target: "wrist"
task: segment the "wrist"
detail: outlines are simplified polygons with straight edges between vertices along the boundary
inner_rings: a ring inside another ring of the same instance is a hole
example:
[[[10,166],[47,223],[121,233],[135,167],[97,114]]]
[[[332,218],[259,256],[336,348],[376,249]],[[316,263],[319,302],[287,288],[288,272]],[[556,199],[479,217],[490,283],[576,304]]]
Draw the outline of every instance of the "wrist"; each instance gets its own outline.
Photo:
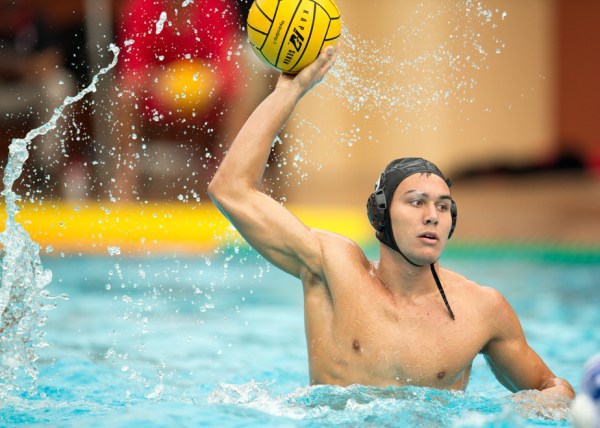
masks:
[[[304,94],[302,90],[295,84],[292,82],[287,85],[277,85],[271,94],[274,96],[280,98],[294,105],[295,106],[300,100]]]

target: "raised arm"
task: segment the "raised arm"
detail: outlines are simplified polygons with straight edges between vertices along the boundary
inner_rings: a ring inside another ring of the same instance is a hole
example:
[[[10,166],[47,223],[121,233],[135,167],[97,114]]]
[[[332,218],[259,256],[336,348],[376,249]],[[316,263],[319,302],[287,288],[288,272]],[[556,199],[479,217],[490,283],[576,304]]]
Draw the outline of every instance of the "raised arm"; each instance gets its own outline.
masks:
[[[291,213],[275,200],[260,191],[261,182],[273,141],[293,111],[299,100],[313,87],[320,82],[335,61],[335,48],[327,47],[315,61],[296,76],[281,74],[275,89],[254,111],[241,129],[208,187],[208,192],[215,204],[232,223],[245,239],[264,257],[283,270],[297,277],[302,277],[304,269],[317,274],[321,271],[321,245],[317,234],[303,224]]]
[[[489,314],[493,314],[490,321],[493,333],[493,337],[483,350],[483,354],[497,379],[507,388],[513,392],[536,389],[546,394],[558,394],[574,399],[574,391],[572,387],[566,380],[556,377],[540,357],[528,344],[517,316],[511,306],[498,292],[494,290]]]

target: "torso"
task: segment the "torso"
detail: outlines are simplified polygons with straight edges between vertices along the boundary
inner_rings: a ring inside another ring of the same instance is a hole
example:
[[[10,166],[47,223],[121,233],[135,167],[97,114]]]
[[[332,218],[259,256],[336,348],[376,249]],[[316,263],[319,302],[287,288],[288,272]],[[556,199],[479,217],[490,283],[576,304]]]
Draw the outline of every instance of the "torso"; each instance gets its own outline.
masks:
[[[444,269],[439,269],[439,274],[456,317],[455,322],[451,319],[440,295],[434,285],[432,291],[414,298],[397,298],[384,286],[374,274],[376,266],[368,260],[356,245],[344,244],[330,253],[331,263],[326,263],[323,279],[311,274],[303,277],[307,344],[308,348],[311,383],[343,385],[360,384],[379,386],[412,385],[449,389],[466,389],[473,359],[486,344],[490,335],[477,301],[485,297],[485,289],[459,275]]]

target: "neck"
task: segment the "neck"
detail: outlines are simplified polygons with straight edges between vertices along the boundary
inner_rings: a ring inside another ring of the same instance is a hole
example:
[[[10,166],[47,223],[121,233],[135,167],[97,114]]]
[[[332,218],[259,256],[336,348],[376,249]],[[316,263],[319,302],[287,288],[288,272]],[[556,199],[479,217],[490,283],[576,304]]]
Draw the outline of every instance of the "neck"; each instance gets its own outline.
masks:
[[[378,276],[385,286],[393,292],[403,295],[409,295],[424,294],[433,291],[436,287],[432,280],[430,264],[425,264],[421,266],[415,264],[408,260],[401,254],[382,244],[380,248],[380,261],[377,270]]]
[[[386,244],[381,244],[380,249],[380,262],[377,268],[377,273],[384,286],[394,295],[406,298],[408,296],[413,297],[430,293],[436,288],[440,295],[451,319],[455,320],[454,314],[451,308],[437,272],[438,267],[436,261],[422,265],[418,265],[410,260],[403,254],[391,249]]]

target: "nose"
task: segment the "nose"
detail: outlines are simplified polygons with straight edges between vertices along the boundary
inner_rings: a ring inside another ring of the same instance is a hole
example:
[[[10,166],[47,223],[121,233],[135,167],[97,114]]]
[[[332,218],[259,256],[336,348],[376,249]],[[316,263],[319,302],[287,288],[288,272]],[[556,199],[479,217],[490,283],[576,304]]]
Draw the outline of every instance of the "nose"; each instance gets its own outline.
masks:
[[[424,214],[424,223],[427,225],[434,224],[432,225],[437,225],[439,222],[438,213],[434,205],[427,205],[426,211]]]

